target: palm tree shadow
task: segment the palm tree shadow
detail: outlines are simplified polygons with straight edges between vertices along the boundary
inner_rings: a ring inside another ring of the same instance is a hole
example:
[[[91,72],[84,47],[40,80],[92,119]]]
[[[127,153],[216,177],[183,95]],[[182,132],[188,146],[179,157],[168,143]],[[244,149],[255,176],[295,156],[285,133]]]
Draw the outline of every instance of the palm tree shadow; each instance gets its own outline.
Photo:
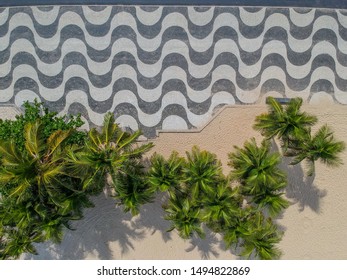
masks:
[[[145,228],[150,231],[152,235],[158,231],[161,231],[162,238],[165,243],[172,239],[172,233],[167,231],[168,228],[170,228],[170,222],[164,219],[165,213],[162,207],[163,203],[167,200],[167,195],[168,194],[164,193],[157,194],[154,202],[146,204],[142,206],[141,205],[140,218],[134,222],[134,228]]]
[[[205,238],[203,239],[195,235],[190,239],[190,247],[185,250],[186,252],[190,252],[196,249],[199,251],[201,258],[207,260],[211,258],[211,253],[216,259],[219,255],[219,252],[214,248],[220,244],[220,240],[216,237],[216,234],[212,232],[207,228],[205,226],[204,231],[206,234]]]
[[[308,207],[315,212],[318,213],[321,211],[321,199],[327,195],[327,190],[321,190],[314,185],[314,180],[315,176],[306,176],[304,170],[300,164],[296,165],[289,165],[292,159],[290,158],[283,157],[280,167],[287,175],[288,184],[286,190],[286,194],[287,198],[291,200],[294,204],[298,204],[300,212],[304,211],[306,207]],[[279,148],[276,142],[272,140],[272,150],[278,152],[279,152]]]
[[[248,260],[242,256],[241,257],[242,249],[242,245],[241,247],[238,243],[237,245],[233,244],[230,248],[226,248],[226,246],[223,240],[219,243],[219,249],[224,251],[228,251],[229,253],[235,257],[235,259],[240,260]]]
[[[68,260],[95,259],[108,260],[117,258],[112,253],[109,243],[114,242],[118,243],[120,249],[120,257],[127,254],[131,250],[135,249],[132,241],[145,238],[145,231],[135,227],[134,223],[130,214],[124,214],[123,210],[116,206],[114,199],[107,194],[102,194],[92,199],[96,207],[85,210],[83,219],[70,224],[76,230],[67,230],[61,243],[55,244],[48,242],[36,245],[38,255],[25,254],[21,259],[57,259]]]

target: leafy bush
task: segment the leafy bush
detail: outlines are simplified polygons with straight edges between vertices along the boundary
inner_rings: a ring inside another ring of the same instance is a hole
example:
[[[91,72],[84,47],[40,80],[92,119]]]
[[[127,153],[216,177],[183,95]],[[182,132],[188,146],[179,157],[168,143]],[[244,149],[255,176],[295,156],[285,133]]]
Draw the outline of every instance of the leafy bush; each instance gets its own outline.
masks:
[[[17,115],[15,120],[0,120],[0,140],[4,140],[13,139],[14,143],[21,151],[24,150],[25,139],[24,134],[24,129],[26,124],[35,122],[39,119],[43,126],[42,135],[44,139],[48,139],[54,131],[61,130],[66,131],[70,129],[76,129],[82,126],[84,123],[81,119],[80,115],[74,116],[69,116],[65,115],[58,117],[56,112],[51,112],[41,103],[36,100],[32,104],[27,101],[24,104],[25,114]],[[68,140],[69,145],[75,143],[81,145],[86,137],[86,132],[74,130]]]

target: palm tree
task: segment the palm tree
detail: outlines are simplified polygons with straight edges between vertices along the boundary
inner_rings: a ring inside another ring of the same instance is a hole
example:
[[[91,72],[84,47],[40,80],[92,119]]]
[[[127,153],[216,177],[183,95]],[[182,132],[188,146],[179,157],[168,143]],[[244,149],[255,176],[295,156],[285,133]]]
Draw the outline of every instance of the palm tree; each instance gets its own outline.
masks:
[[[285,193],[281,192],[274,192],[274,190],[270,190],[262,194],[259,194],[253,197],[252,202],[256,204],[261,209],[262,209],[266,210],[271,217],[275,217],[279,215],[282,211],[290,206],[290,202],[286,199],[284,197]],[[278,186],[279,189],[282,189],[283,187]]]
[[[15,229],[11,229],[3,236],[2,240],[0,239],[1,243],[0,248],[0,260],[12,259],[16,259],[22,255],[23,253],[27,253],[36,254],[36,250],[32,242],[39,241],[33,238],[25,232],[21,232]]]
[[[182,173],[183,168],[185,164],[185,158],[179,157],[177,152],[173,152],[167,160],[161,155],[154,153],[150,160],[150,169],[148,173],[148,181],[151,186],[157,190],[163,191],[168,191],[171,196],[174,197],[176,193],[181,191]]]
[[[10,186],[8,196],[16,198],[17,202],[25,201],[33,197],[37,197],[42,201],[46,201],[62,208],[69,208],[69,204],[64,200],[68,198],[73,198],[73,194],[81,193],[78,184],[73,184],[78,182],[71,178],[67,178],[65,157],[66,155],[65,143],[72,131],[56,131],[45,142],[42,131],[43,127],[39,120],[34,123],[30,123],[25,126],[25,149],[22,153],[11,141],[4,141],[0,143],[1,164],[0,173],[0,184]]]
[[[231,177],[239,182],[243,185],[243,193],[247,195],[254,195],[258,193],[262,193],[263,191],[262,187],[269,185],[274,187],[278,184],[282,185],[285,180],[285,173],[280,170],[278,166],[281,160],[281,157],[279,153],[270,153],[270,144],[267,140],[262,141],[260,146],[257,145],[255,140],[253,137],[251,140],[244,143],[244,148],[234,147],[236,151],[228,154],[229,160],[228,165],[234,169],[231,172]]]
[[[243,148],[234,145],[235,152],[228,153],[229,160],[228,165],[234,169],[231,172],[231,177],[243,184],[252,183],[255,187],[248,190],[251,194],[256,192],[256,186],[260,185],[263,184],[276,183],[283,180],[285,178],[285,174],[277,167],[281,160],[281,157],[279,153],[270,153],[270,142],[266,140],[262,141],[260,146],[257,145],[255,138],[251,138],[251,140],[245,142]]]
[[[286,151],[288,144],[289,138],[292,137],[297,138],[307,131],[306,130],[317,122],[317,118],[316,117],[300,111],[301,106],[303,101],[302,98],[295,98],[291,99],[287,105],[283,106],[273,97],[268,97],[267,99],[269,103],[269,112],[256,117],[255,123],[253,128],[261,132],[261,134],[268,139],[272,138],[277,137],[282,141],[282,148]]]
[[[311,130],[308,130],[306,134],[301,137],[297,139],[290,139],[289,144],[288,150],[286,154],[288,156],[294,156],[294,160],[290,163],[294,165],[299,163],[304,160],[306,160],[309,166],[308,171],[309,176],[313,175],[315,170],[315,161],[319,160],[323,163],[329,166],[334,167],[338,166],[342,164],[342,159],[338,156],[345,148],[344,142],[340,141],[336,141],[332,131],[327,125],[323,125],[312,137]]]
[[[172,225],[168,231],[177,230],[180,237],[184,239],[188,239],[195,233],[203,239],[205,235],[201,227],[200,211],[200,207],[195,206],[188,198],[182,199],[176,199],[170,198],[168,204],[164,208],[167,214],[164,219],[171,221]]]
[[[0,159],[1,163],[0,172],[0,222],[1,230],[5,240],[5,247],[1,253],[4,257],[17,257],[24,252],[35,252],[31,243],[49,240],[57,242],[61,240],[64,227],[69,229],[69,220],[82,218],[82,208],[93,206],[81,187],[81,181],[68,175],[66,168],[66,143],[72,131],[56,131],[47,139],[42,132],[44,127],[40,120],[25,126],[24,132],[25,142],[23,151],[11,140],[0,142]]]
[[[112,112],[105,114],[103,126],[101,132],[93,127],[88,133],[85,145],[79,148],[75,148],[69,152],[68,157],[69,164],[68,169],[71,174],[79,178],[83,181],[83,189],[98,193],[104,188],[109,175],[114,181],[110,184],[115,190],[121,200],[125,202],[123,194],[131,194],[137,184],[138,177],[134,175],[134,169],[129,167],[137,165],[138,161],[142,159],[143,154],[153,147],[152,143],[142,145],[138,145],[136,141],[141,134],[139,130],[132,134],[124,131],[115,123],[114,116]],[[125,209],[130,210],[132,209],[133,213],[137,213],[137,206],[134,205],[130,208],[126,207]],[[124,189],[127,185],[130,189],[126,191]],[[120,183],[119,190],[116,182]]]
[[[223,239],[228,249],[234,245],[234,248],[240,250],[240,256],[250,259],[251,258],[267,260],[278,259],[282,252],[275,246],[282,239],[282,232],[279,231],[277,227],[270,218],[266,219],[262,213],[251,207],[247,207],[247,208],[240,210],[238,214],[231,225],[225,228],[223,234]]]
[[[242,230],[240,235],[242,239],[241,244],[242,249],[241,256],[248,258],[255,257],[264,260],[268,260],[277,259],[281,256],[281,251],[274,245],[281,242],[282,234],[275,225],[270,218],[265,219],[261,212],[256,212],[253,216],[249,217],[246,222],[242,226]]]
[[[193,202],[194,201],[199,200],[202,196],[206,195],[210,195],[214,193],[216,187],[224,178],[222,171],[222,167],[221,162],[217,159],[216,155],[211,153],[207,151],[202,151],[196,146],[194,146],[191,152],[186,152],[187,159],[186,164],[183,170],[184,181],[191,198]]]
[[[285,208],[289,205],[279,192],[286,187],[286,178],[285,174],[278,166],[281,160],[281,157],[279,153],[270,153],[270,142],[266,140],[262,141],[260,146],[257,145],[255,140],[253,137],[250,141],[246,141],[243,148],[234,147],[236,151],[232,153],[229,153],[229,160],[228,165],[234,169],[231,172],[231,178],[237,181],[240,185],[240,192],[247,197],[250,197],[252,202],[256,203],[260,208],[267,208],[271,214],[275,215]]]
[[[154,198],[155,188],[151,187],[148,183],[146,179],[147,175],[144,170],[144,166],[139,163],[133,164],[132,162],[132,166],[125,168],[125,172],[119,172],[114,175],[113,181],[116,187],[115,190],[116,194],[115,196],[120,202],[118,203],[124,207],[124,212],[130,211],[133,216],[140,214],[140,206],[144,204],[152,202]]]
[[[242,203],[242,197],[240,196],[238,188],[232,189],[228,180],[217,185],[213,194],[205,196],[201,199],[201,209],[202,207],[201,219],[209,228],[215,232],[220,232],[226,227],[228,227],[232,224],[235,217],[238,213],[241,207]]]

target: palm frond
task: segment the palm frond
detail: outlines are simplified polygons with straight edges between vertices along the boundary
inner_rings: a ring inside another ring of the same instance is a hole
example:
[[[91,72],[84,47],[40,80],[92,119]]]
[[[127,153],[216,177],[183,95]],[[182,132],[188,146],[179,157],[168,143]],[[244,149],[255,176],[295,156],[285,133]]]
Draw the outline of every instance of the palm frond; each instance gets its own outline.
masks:
[[[184,180],[187,186],[192,189],[191,193],[192,195],[191,199],[195,200],[198,199],[200,195],[213,193],[214,187],[218,185],[218,183],[224,180],[224,176],[222,172],[222,167],[221,162],[217,159],[216,155],[211,153],[207,151],[202,151],[196,146],[194,146],[191,151],[186,153],[187,157],[186,165],[183,169]]]
[[[20,164],[21,163],[23,159],[20,152],[13,142],[10,140],[11,141],[6,141],[0,140],[0,158],[2,165],[9,166],[16,166]]]
[[[81,178],[88,177],[93,168],[94,169],[97,168],[98,164],[97,160],[93,158],[93,154],[87,152],[82,150],[80,151],[75,152],[74,150],[68,150],[67,155],[67,164],[66,162],[67,169],[70,175]]]
[[[123,149],[132,144],[136,141],[141,134],[141,131],[138,130],[131,134],[128,134],[124,132],[122,133],[116,141],[118,149]],[[127,135],[126,136],[126,137],[123,136]]]
[[[62,219],[59,217],[55,218],[57,219],[50,219],[48,222],[41,225],[41,229],[43,232],[46,240],[50,240],[54,242],[55,243],[59,243],[62,241],[63,235],[63,228]]]
[[[11,181],[16,178],[16,174],[13,172],[8,171],[8,170],[3,167],[0,167],[0,183],[2,184],[6,184],[10,182]]]
[[[48,152],[46,156],[49,156],[55,153],[55,152],[59,147],[60,149],[62,144],[72,133],[72,129],[65,131],[60,130],[53,132],[47,140],[47,146]]]
[[[9,196],[10,197],[15,196],[19,197],[25,193],[27,189],[31,187],[31,183],[27,180],[25,179],[17,185],[14,189]]]
[[[128,173],[118,173],[114,178],[114,186],[116,194],[115,196],[120,202],[125,212],[129,212],[130,211],[133,216],[138,215],[140,211],[140,207],[144,204],[148,203],[153,202],[154,196],[154,189],[148,186],[145,181],[145,175],[142,171],[138,170],[136,172],[130,173],[128,169]]]
[[[150,159],[150,169],[148,175],[148,181],[150,185],[156,189],[161,191],[165,191],[169,190],[169,193],[172,194],[179,188],[180,182],[182,178],[182,173],[183,165],[185,164],[185,160],[181,157],[179,157],[177,152],[172,152],[168,160],[167,160],[162,156],[156,153],[154,153]]]
[[[42,152],[46,149],[42,131],[42,123],[39,121],[35,121],[37,122],[27,124],[24,129],[25,142],[25,146],[27,151],[32,157],[37,158],[41,158],[42,154]]]
[[[39,179],[43,185],[53,185],[60,175],[64,175],[65,168],[64,165],[60,164],[62,165],[57,165],[55,166],[49,165],[42,168],[42,172],[41,173],[38,177],[38,181]]]
[[[102,141],[100,135],[100,133],[95,129],[97,128],[91,128],[88,133],[88,139],[86,144],[90,150],[94,151],[92,152],[97,152],[101,145],[102,145]]]
[[[301,98],[294,98],[290,100],[289,104],[283,106],[273,98],[269,96],[269,109],[268,113],[257,116],[253,128],[261,132],[261,134],[269,139],[277,136],[281,140],[282,144],[282,149],[286,152],[288,144],[288,140],[292,137],[297,138],[306,133],[307,129],[308,129],[317,122],[317,118],[314,116],[300,111],[301,106],[303,102]]]
[[[272,97],[268,97],[267,99],[269,104],[269,111],[273,112],[276,114],[274,115],[282,116],[284,111],[282,106],[276,99]]]
[[[115,125],[115,121],[114,114],[111,112],[109,112],[105,114],[104,119],[102,130],[103,140],[105,143],[109,143],[112,139],[114,136],[114,132],[116,131],[117,127],[117,125]]]
[[[247,258],[253,257],[265,260],[277,259],[281,256],[281,251],[275,245],[282,239],[282,234],[277,227],[270,218],[265,220],[264,216],[260,212],[256,212],[252,218],[250,218],[244,226],[245,231],[240,233],[240,237],[242,238],[242,245],[243,249],[241,255]]]
[[[132,143],[132,146],[128,146],[127,145],[126,150],[124,146],[122,146],[118,147],[118,150],[120,150],[125,149],[122,151],[122,156],[132,158],[141,158],[143,154],[149,151],[154,145],[153,143],[141,144],[136,144],[132,142],[130,142],[127,144],[128,145],[131,143]],[[134,141],[133,139],[132,141]]]
[[[171,221],[172,225],[169,230],[176,229],[181,238],[185,239],[189,239],[195,232],[199,237],[204,238],[205,235],[201,227],[200,214],[200,209],[196,207],[191,203],[190,203],[188,199],[179,200],[169,199],[168,205],[165,209],[166,213],[165,219]]]
[[[259,208],[262,209],[267,209],[271,217],[275,217],[279,215],[282,211],[290,206],[290,204],[288,200],[287,200],[283,197],[283,193],[269,193],[265,195],[259,195],[254,197],[253,200],[254,203],[258,204]]]

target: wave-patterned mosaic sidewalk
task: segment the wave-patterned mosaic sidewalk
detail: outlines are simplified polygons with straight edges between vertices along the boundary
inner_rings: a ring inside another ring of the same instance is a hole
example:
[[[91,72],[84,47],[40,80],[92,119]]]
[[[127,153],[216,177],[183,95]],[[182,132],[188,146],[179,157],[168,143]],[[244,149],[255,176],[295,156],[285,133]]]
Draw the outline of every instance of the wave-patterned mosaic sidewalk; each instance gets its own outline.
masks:
[[[105,112],[114,110],[118,122],[133,129],[140,128],[146,137],[155,137],[157,129],[182,129],[200,127],[211,118],[216,109],[226,104],[248,104],[257,102],[266,95],[275,93],[279,96],[289,97],[300,96],[309,102],[316,95],[327,95],[336,102],[347,105],[347,10],[276,8],[199,7],[77,6],[56,6],[52,7],[22,7],[0,8],[0,103],[13,103],[19,106],[26,100],[39,99],[58,112],[81,113],[91,124],[100,125]]]

